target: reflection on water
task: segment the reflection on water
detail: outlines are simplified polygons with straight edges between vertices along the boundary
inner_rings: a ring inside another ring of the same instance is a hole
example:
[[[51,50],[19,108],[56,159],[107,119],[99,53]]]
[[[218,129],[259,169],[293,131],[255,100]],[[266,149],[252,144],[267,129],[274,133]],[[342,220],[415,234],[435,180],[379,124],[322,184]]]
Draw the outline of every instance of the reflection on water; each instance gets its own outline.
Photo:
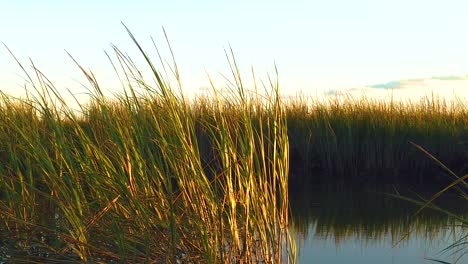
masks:
[[[451,263],[464,254],[468,254],[466,247],[453,254],[456,249],[440,253],[440,251],[451,244],[464,235],[467,229],[456,227],[459,223],[445,214],[429,209],[424,209],[421,213],[414,215],[419,207],[409,202],[391,197],[382,192],[359,191],[327,190],[302,186],[301,188],[293,187],[290,191],[290,198],[292,214],[292,232],[296,237],[300,263],[433,263],[426,258],[434,258],[443,260]],[[463,215],[467,215],[466,200],[462,201],[457,196],[448,196],[438,201],[438,205]],[[416,194],[428,198],[432,192],[420,191]],[[404,192],[403,195],[416,197],[415,193]],[[467,260],[462,258],[460,264]]]

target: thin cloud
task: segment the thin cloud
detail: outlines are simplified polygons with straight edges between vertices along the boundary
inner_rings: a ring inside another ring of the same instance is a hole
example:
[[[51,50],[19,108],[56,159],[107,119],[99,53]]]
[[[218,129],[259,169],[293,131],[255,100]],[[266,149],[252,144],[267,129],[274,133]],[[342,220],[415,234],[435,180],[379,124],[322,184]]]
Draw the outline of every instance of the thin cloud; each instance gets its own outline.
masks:
[[[427,78],[396,80],[385,83],[350,88],[330,90],[325,93],[325,96],[337,96],[344,95],[358,98],[364,95],[369,97],[382,98],[399,98],[403,100],[417,100],[423,97],[435,95],[445,99],[462,98],[468,98],[468,76],[453,76],[435,76]]]
[[[453,75],[449,76],[434,76],[430,78],[434,80],[451,81],[466,80],[468,79],[467,76],[456,76]]]
[[[382,89],[396,89],[401,88],[402,84],[401,81],[390,81],[390,82],[379,84],[372,85],[368,86],[371,88]]]

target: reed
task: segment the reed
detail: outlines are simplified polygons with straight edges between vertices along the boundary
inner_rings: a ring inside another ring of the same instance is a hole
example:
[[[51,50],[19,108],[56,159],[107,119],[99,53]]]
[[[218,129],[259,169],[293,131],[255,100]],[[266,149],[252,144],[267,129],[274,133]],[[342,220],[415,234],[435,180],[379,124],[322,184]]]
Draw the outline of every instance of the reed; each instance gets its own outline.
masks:
[[[288,180],[289,148],[285,112],[279,96],[279,86],[277,80],[271,80],[267,96],[260,97],[258,92],[250,93],[244,88],[234,56],[229,58],[234,86],[228,94],[219,94],[214,84],[209,101],[190,102],[178,91],[173,89],[154,64],[132,34],[128,32],[152,72],[155,83],[147,82],[128,56],[114,46],[115,60],[113,65],[127,81],[125,93],[112,99],[105,97],[94,75],[76,63],[91,85],[90,101],[79,105],[80,113],[70,109],[51,82],[39,70],[34,68],[34,78],[25,71],[37,95],[18,100],[2,93],[0,104],[0,207],[1,231],[9,237],[11,261],[27,254],[28,260],[44,257],[69,262],[76,261],[99,262],[117,261],[123,262],[262,263],[294,262],[294,245],[288,234]],[[177,67],[174,63],[174,75],[179,85]]]

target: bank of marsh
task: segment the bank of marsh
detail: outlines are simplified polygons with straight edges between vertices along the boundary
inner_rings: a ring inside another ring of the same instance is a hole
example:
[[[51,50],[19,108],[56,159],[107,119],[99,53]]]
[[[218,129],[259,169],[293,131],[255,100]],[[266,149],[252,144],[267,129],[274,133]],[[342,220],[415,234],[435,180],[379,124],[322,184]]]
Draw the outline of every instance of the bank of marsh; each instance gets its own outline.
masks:
[[[294,173],[307,180],[318,183],[327,183],[346,182],[361,185],[369,183],[374,184],[387,184],[406,183],[442,186],[454,179],[450,174],[425,153],[415,146],[420,146],[436,157],[459,176],[468,173],[468,103],[466,98],[459,98],[452,101],[446,101],[433,96],[428,96],[418,101],[392,101],[384,99],[354,98],[333,97],[326,100],[309,100],[305,98],[294,98],[284,105],[286,109],[291,153],[291,168]]]

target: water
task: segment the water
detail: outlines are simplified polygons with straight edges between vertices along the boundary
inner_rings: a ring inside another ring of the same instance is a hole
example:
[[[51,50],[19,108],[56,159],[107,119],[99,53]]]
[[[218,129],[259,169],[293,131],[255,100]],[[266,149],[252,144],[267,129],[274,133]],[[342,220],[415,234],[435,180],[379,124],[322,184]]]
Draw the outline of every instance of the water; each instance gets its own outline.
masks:
[[[312,236],[303,243],[300,247],[299,263],[377,263],[381,264],[388,263],[435,263],[428,258],[439,259],[453,263],[459,255],[451,256],[448,254],[438,254],[442,247],[447,246],[454,241],[450,235],[446,234],[435,235],[435,240],[430,240],[424,237],[412,235],[406,240],[396,244],[389,236],[378,238],[363,238],[356,234],[350,235],[337,242],[337,238],[331,238],[315,237],[313,234],[313,228],[310,229]]]
[[[292,219],[291,230],[297,241],[298,257],[299,263],[377,263],[381,264],[392,263],[437,263],[429,260],[431,258],[453,263],[464,254],[468,255],[467,246],[446,251],[441,251],[456,241],[462,236],[467,234],[467,229],[459,227],[457,221],[440,212],[430,209],[424,210],[418,214],[414,215],[419,207],[407,201],[397,199],[382,192],[394,192],[394,190],[373,191],[334,189],[303,187],[290,190],[290,198],[292,210]],[[467,215],[466,201],[454,195],[448,195],[437,201],[439,205],[463,215]],[[433,193],[426,190],[420,190],[414,192],[427,198]],[[404,196],[417,197],[416,193],[404,192]],[[468,263],[468,256],[464,256],[458,263]]]

